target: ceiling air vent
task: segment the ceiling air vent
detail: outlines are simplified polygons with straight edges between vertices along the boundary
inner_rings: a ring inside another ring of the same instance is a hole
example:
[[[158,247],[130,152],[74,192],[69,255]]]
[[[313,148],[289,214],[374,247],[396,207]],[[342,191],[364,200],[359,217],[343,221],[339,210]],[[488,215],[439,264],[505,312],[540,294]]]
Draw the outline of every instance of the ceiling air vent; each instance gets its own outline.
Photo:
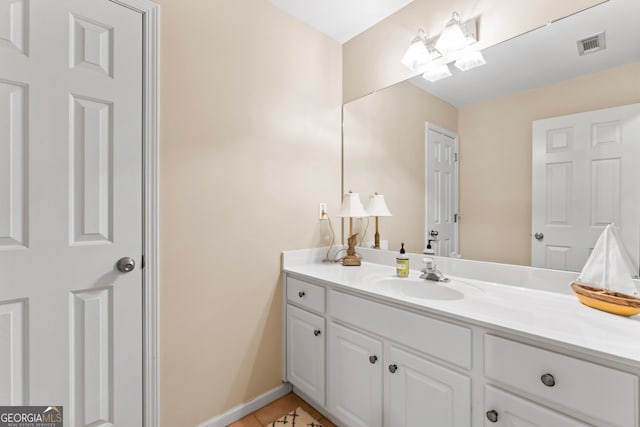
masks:
[[[580,56],[593,53],[605,49],[605,33],[603,32],[596,35],[585,38],[577,41],[578,50]]]

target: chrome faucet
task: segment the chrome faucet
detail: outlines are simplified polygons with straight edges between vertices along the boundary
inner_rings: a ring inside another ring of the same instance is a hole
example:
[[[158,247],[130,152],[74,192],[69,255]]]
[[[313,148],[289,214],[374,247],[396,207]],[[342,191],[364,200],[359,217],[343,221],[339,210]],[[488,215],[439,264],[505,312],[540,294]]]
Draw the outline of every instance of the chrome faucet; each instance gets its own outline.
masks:
[[[436,268],[434,260],[431,258],[423,258],[427,268],[422,269],[420,277],[422,279],[430,280],[440,282],[449,282],[450,279],[445,277],[440,271]]]

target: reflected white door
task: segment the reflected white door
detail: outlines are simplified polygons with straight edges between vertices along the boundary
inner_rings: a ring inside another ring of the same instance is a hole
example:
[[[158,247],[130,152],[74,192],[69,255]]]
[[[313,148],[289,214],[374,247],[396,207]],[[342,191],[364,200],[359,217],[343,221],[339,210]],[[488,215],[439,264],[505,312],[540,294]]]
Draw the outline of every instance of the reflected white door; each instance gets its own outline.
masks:
[[[458,256],[458,168],[457,156],[458,150],[458,138],[456,134],[428,123],[426,127],[426,194],[425,198],[426,226],[425,247],[429,238],[437,240],[431,244],[437,256]]]
[[[0,405],[64,405],[65,426],[142,426],[142,205],[142,17],[138,13],[107,0],[8,0],[0,2]],[[115,268],[117,259],[129,256],[139,265],[130,273],[120,273]]]
[[[604,227],[613,222],[619,227],[623,242],[637,269],[640,258],[640,155],[640,103],[618,107],[552,118],[533,122],[532,209],[532,266],[575,271],[581,270]]]

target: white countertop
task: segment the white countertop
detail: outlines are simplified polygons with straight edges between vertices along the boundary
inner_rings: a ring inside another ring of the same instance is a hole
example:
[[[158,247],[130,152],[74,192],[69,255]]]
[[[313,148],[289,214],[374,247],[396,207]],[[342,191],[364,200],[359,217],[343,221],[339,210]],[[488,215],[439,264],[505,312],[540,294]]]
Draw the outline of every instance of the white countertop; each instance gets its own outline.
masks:
[[[325,263],[310,259],[304,262],[285,263],[284,272],[327,283],[336,287],[354,291],[428,312],[454,317],[464,321],[502,328],[579,348],[598,355],[636,366],[640,363],[640,315],[627,318],[599,311],[582,305],[575,296],[449,275],[443,271],[451,283],[441,283],[423,280],[417,281],[419,274],[418,270],[412,270],[406,284],[380,283],[380,279],[396,277],[394,266],[364,262],[361,267],[347,267],[334,263]],[[452,294],[455,299],[434,299],[417,297],[406,289],[420,290],[418,286],[439,286],[448,288],[445,295]]]

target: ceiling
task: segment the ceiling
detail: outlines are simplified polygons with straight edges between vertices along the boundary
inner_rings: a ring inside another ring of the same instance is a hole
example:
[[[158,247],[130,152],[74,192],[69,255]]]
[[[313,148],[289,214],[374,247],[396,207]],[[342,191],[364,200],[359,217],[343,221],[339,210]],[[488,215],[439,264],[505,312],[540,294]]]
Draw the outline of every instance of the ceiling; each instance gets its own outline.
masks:
[[[287,13],[299,19],[342,44],[399,10],[414,0],[269,0],[275,5]]]

